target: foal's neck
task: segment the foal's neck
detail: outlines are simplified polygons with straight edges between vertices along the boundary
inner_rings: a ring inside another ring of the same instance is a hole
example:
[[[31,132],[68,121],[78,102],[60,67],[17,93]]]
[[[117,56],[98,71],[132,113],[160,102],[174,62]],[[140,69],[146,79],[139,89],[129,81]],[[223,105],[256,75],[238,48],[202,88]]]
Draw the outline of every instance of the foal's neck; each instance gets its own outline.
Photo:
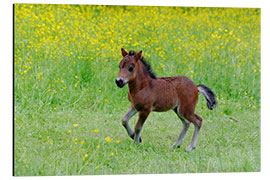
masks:
[[[149,73],[145,68],[142,62],[140,60],[136,63],[138,63],[136,71],[136,76],[133,81],[132,81],[128,83],[129,91],[131,93],[135,93],[140,90],[147,86],[149,86],[151,82],[152,78],[151,78]]]

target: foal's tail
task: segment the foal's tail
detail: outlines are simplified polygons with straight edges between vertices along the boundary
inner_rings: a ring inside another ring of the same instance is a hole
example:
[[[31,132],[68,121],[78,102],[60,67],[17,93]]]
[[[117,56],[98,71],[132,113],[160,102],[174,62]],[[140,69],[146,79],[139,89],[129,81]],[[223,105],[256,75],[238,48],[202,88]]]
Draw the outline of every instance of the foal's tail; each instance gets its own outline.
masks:
[[[197,85],[198,89],[198,91],[204,95],[207,101],[207,105],[208,109],[212,110],[217,104],[216,97],[214,93],[211,89],[204,85],[200,84],[201,85]]]

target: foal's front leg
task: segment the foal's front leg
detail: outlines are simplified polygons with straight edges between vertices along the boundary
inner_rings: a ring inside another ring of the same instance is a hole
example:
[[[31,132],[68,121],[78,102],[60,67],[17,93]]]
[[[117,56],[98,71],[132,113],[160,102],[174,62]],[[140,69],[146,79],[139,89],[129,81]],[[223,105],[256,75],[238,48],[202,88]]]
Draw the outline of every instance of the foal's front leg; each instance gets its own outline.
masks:
[[[129,119],[137,113],[137,111],[131,106],[127,112],[123,117],[122,120],[122,124],[125,128],[126,129],[129,136],[133,139],[134,137],[134,133],[130,127],[128,123]]]
[[[139,118],[136,124],[135,129],[135,134],[134,141],[139,143],[140,141],[141,143],[141,138],[139,136],[142,129],[144,123],[148,116],[150,112],[151,111],[140,111],[139,114]]]

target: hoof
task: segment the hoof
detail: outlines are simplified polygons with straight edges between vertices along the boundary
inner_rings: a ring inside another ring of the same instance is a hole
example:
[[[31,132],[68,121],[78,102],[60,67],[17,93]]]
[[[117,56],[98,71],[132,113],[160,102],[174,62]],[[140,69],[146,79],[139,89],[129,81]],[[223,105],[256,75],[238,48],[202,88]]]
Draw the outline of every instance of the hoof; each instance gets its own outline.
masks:
[[[142,141],[141,137],[140,139],[139,137],[139,141],[134,140],[135,143],[141,143]]]
[[[134,134],[130,136],[134,141],[134,138],[135,134]],[[141,137],[139,137],[139,142],[137,143],[141,143],[142,141]],[[136,142],[136,141],[135,140],[135,142]]]
[[[169,148],[171,149],[176,148],[174,147],[180,148],[180,145],[174,144]]]
[[[187,146],[189,147],[185,150],[188,152],[191,152],[192,150],[196,148],[196,147]]]

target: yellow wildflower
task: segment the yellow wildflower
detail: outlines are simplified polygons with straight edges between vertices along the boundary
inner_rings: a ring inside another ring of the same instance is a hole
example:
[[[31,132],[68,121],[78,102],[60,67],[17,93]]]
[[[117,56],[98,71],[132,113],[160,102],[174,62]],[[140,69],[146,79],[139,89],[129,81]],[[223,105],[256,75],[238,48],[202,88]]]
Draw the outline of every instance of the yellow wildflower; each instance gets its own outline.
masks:
[[[110,143],[111,141],[112,143],[112,141],[108,135],[105,139],[106,141]]]

